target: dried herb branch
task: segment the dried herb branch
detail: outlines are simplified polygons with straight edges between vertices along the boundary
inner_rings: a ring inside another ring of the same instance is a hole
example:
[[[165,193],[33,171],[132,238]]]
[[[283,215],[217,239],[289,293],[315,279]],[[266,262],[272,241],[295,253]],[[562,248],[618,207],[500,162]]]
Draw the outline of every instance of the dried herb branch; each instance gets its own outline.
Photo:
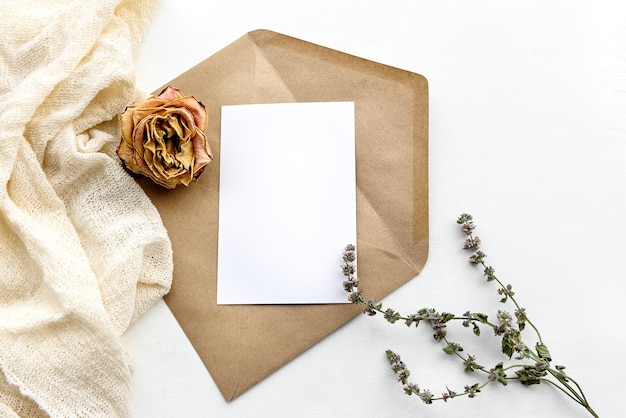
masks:
[[[537,327],[529,318],[524,308],[518,303],[511,284],[505,285],[495,274],[495,269],[485,263],[486,254],[480,250],[481,241],[474,233],[475,226],[471,215],[463,214],[456,220],[465,236],[463,248],[472,252],[469,258],[469,263],[482,267],[486,281],[497,283],[501,303],[513,305],[514,309],[512,316],[507,310],[499,310],[492,320],[487,314],[468,311],[460,315],[425,307],[407,316],[403,315],[391,308],[384,308],[382,303],[372,300],[365,300],[360,288],[356,272],[356,248],[349,244],[345,249],[341,268],[346,279],[343,283],[344,290],[349,293],[348,299],[353,303],[365,305],[364,314],[371,316],[381,314],[388,323],[404,323],[407,327],[417,326],[422,322],[426,323],[434,330],[433,339],[444,344],[443,352],[458,359],[467,373],[479,373],[478,382],[467,385],[462,390],[454,391],[448,388],[439,395],[435,395],[428,389],[423,389],[409,380],[410,372],[400,356],[391,350],[387,350],[386,354],[392,368],[406,395],[415,395],[428,405],[439,400],[447,401],[450,399],[463,396],[473,398],[484,388],[495,381],[505,386],[511,381],[516,381],[524,385],[533,385],[543,383],[553,386],[589,412],[593,417],[598,417],[597,413],[592,409],[580,385],[565,372],[565,366],[553,364],[552,357]],[[506,359],[489,368],[477,363],[475,356],[466,353],[461,345],[448,338],[448,324],[455,321],[460,322],[463,327],[470,328],[475,336],[479,337],[483,329],[489,329],[502,340],[500,348]],[[522,338],[523,331],[528,330],[527,326],[533,330],[537,341],[529,347]]]

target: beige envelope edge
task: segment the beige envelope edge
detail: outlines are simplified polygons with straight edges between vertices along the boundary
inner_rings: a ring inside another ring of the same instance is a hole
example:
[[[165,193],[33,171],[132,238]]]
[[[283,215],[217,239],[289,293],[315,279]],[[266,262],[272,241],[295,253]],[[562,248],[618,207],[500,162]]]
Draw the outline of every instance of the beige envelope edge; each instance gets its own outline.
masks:
[[[165,301],[215,381],[226,400],[230,401],[360,313],[362,308],[352,305],[216,305],[216,277],[220,140],[220,110],[222,105],[254,103],[331,101],[354,101],[356,118],[357,226],[358,272],[366,298],[380,299],[419,273],[426,261],[428,252],[428,91],[426,79],[420,75],[359,58],[270,31],[258,30],[249,33],[167,84],[193,95],[206,105],[209,116],[208,137],[215,157],[197,183],[167,192],[144,178],[138,179],[160,212],[171,239],[174,251],[174,281]],[[285,242],[285,256],[298,257],[298,242]],[[341,264],[341,254],[337,254],[337,266]]]

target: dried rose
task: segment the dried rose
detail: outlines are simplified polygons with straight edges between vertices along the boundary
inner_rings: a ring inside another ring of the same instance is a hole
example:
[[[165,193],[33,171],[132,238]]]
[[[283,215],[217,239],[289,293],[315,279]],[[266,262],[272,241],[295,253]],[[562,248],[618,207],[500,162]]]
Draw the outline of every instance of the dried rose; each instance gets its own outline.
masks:
[[[213,157],[204,132],[207,125],[207,115],[206,108],[192,96],[184,96],[179,89],[167,86],[158,96],[152,96],[145,100],[131,103],[120,116],[121,139],[117,154],[127,168],[134,173],[145,175],[161,186],[172,189],[181,184],[188,185],[199,177]]]

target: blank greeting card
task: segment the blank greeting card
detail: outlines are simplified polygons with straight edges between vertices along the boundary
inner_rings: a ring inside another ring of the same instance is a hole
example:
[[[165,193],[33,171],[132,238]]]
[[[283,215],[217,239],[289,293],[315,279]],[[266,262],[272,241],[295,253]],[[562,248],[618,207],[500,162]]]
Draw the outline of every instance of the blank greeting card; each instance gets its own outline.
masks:
[[[286,304],[347,303],[347,295],[342,287],[341,256],[345,244],[356,243],[355,121],[353,102],[315,102],[223,106],[221,117],[217,299],[217,304]]]

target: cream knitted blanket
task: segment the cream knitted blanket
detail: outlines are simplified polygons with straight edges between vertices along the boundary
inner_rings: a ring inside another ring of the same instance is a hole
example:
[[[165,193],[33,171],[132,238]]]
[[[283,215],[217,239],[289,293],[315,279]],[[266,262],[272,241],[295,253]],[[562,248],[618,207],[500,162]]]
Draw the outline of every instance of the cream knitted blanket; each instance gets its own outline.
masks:
[[[116,116],[130,100],[138,99],[134,90],[133,54],[156,4],[146,0],[0,0],[0,416],[40,417],[130,417],[131,368],[122,335],[128,326],[169,290],[172,272],[171,245],[156,209],[135,182],[124,172],[114,155],[119,136]]]

